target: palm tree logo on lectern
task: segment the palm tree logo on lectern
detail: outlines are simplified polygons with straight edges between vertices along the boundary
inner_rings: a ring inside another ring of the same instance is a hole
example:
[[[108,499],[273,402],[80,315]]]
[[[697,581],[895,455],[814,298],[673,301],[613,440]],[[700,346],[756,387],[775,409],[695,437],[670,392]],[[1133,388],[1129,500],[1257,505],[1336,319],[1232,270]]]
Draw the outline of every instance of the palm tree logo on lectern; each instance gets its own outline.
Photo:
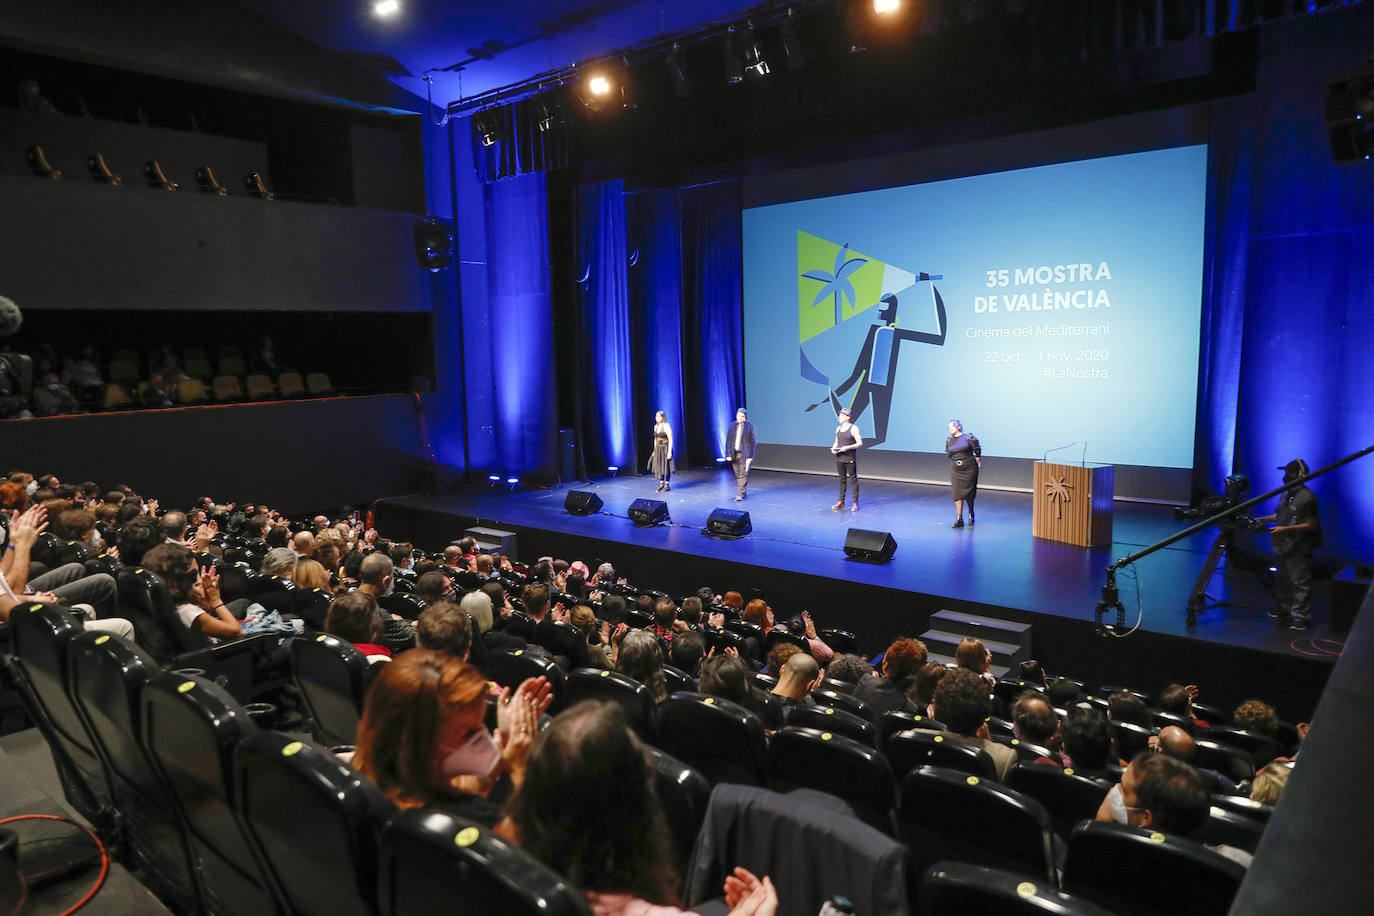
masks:
[[[1062,519],[1062,508],[1064,504],[1071,502],[1071,495],[1072,485],[1067,484],[1066,478],[1062,477],[1052,478],[1045,482],[1046,498],[1056,507],[1056,519]]]
[[[818,281],[825,284],[816,295],[812,304],[816,305],[829,296],[833,296],[836,325],[843,321],[842,308],[843,303],[846,297],[851,304],[857,304],[855,290],[848,277],[860,267],[869,262],[867,258],[857,257],[849,257],[847,242],[837,254],[834,260],[833,273],[828,273],[822,270],[810,270],[803,273],[802,277]]]

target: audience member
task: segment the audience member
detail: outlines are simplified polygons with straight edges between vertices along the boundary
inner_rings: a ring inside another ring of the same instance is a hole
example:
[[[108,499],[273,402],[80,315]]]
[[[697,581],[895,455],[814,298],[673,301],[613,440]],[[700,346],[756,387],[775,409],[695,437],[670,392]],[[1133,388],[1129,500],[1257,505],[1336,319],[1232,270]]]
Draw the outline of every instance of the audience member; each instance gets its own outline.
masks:
[[[33,602],[58,604],[62,606],[85,605],[92,608],[91,618],[85,615],[77,621],[83,628],[112,633],[131,640],[135,637],[133,624],[126,619],[100,614],[113,612],[115,597],[114,579],[106,574],[86,575],[82,564],[71,563],[30,579],[30,554],[33,545],[46,526],[46,512],[40,505],[16,514],[10,521],[7,539],[0,562],[0,622],[8,621],[14,608],[22,603]]]
[[[1265,805],[1274,806],[1278,804],[1292,771],[1292,765],[1281,762],[1271,762],[1258,771],[1252,781],[1250,795],[1251,800]]]
[[[586,643],[585,660],[587,667],[610,670],[614,667],[606,651],[609,640],[609,625],[598,621],[592,609],[584,604],[578,604],[571,611],[569,621],[583,636]]]
[[[617,654],[615,670],[645,685],[656,702],[662,702],[667,696],[661,645],[657,637],[647,630],[632,630],[624,635]]]
[[[1115,821],[1188,838],[1196,836],[1202,829],[1210,815],[1211,799],[1203,780],[1190,765],[1166,755],[1146,751],[1135,757],[1125,769],[1120,784],[1109,792],[1097,815],[1098,820]],[[1249,853],[1225,844],[1208,847],[1248,868],[1251,857]]]
[[[782,666],[776,686],[772,689],[771,694],[781,705],[784,712],[796,707],[817,705],[810,695],[813,690],[820,686],[824,678],[824,673],[813,656],[800,651],[790,656]]]
[[[291,571],[291,579],[299,588],[328,590],[330,586],[330,575],[323,565],[315,560],[307,558],[301,558],[296,563]]]
[[[181,545],[164,542],[154,547],[145,554],[142,565],[164,581],[175,605],[178,618],[187,628],[199,631],[212,643],[242,635],[242,626],[223,601],[220,594],[218,573],[214,567],[199,568],[191,550]]]
[[[1108,718],[1114,722],[1126,723],[1148,729],[1153,728],[1153,721],[1149,710],[1144,701],[1128,691],[1120,691],[1109,695],[1108,700]]]
[[[934,695],[939,683],[949,670],[937,662],[928,662],[919,669],[916,675],[911,699],[917,708],[918,715],[933,716],[933,703]]]
[[[1205,729],[1210,727],[1210,723],[1196,716],[1192,705],[1192,701],[1197,691],[1197,687],[1191,685],[1187,686],[1175,683],[1170,685],[1162,692],[1159,703],[1161,711],[1191,719],[1197,729]]]
[[[982,642],[976,638],[966,637],[960,643],[956,650],[956,663],[959,667],[973,672],[981,677],[984,681],[989,693],[995,685],[995,677],[991,674],[990,669],[992,655]]]
[[[1061,722],[1061,745],[1066,767],[1080,775],[1092,778],[1115,778],[1110,767],[1112,760],[1112,740],[1106,717],[1100,710],[1086,703],[1078,703],[1068,710],[1068,717]]]
[[[1159,735],[1151,742],[1160,753],[1194,766],[1212,794],[1237,794],[1239,788],[1230,779],[1216,770],[1198,767],[1193,763],[1196,749],[1195,739],[1179,726],[1168,726],[1160,730]]]
[[[924,642],[909,638],[899,638],[888,646],[883,656],[880,674],[866,673],[855,686],[854,697],[867,704],[875,725],[887,711],[919,712],[917,707],[908,694],[915,688],[915,675],[926,662],[928,652]]]
[[[442,652],[462,660],[468,659],[473,637],[472,620],[468,612],[458,605],[448,601],[439,601],[428,606],[419,616],[416,622],[417,645],[421,648]],[[478,601],[489,602],[483,594],[473,593]],[[404,653],[403,658],[411,653]]]
[[[393,653],[389,648],[376,642],[385,624],[385,616],[372,595],[365,592],[360,589],[337,598],[330,604],[325,623],[325,632],[348,642],[364,654],[373,663],[390,660]]]
[[[836,656],[826,667],[828,686],[833,688],[837,681],[848,686],[848,690],[852,691],[862,678],[872,673],[872,668],[861,656],[850,653],[844,653]]]
[[[1273,738],[1277,733],[1279,720],[1276,708],[1258,699],[1249,699],[1240,704],[1236,709],[1232,718],[1233,727]]]
[[[976,746],[988,753],[994,763],[999,781],[1004,782],[1018,759],[1015,750],[990,739],[987,721],[991,707],[985,681],[978,673],[966,668],[954,668],[942,678],[934,694],[934,718],[944,726],[945,730],[938,733]]]
[[[769,650],[765,661],[764,672],[772,677],[779,677],[785,662],[793,655],[803,651],[794,644],[786,642],[778,642]]]
[[[699,673],[700,666],[706,654],[706,645],[704,637],[699,633],[692,631],[680,633],[670,645],[670,658],[672,666],[695,678]]]
[[[654,770],[642,746],[626,726],[619,705],[588,701],[563,712],[533,740],[525,780],[511,802],[511,815],[520,846],[584,892],[597,916],[677,916],[679,878],[672,863],[667,819],[653,786]],[[725,889],[732,916],[770,916],[777,911],[777,897],[770,881],[737,868]]]
[[[1060,677],[1050,684],[1048,690],[1048,695],[1052,705],[1056,708],[1066,710],[1078,703],[1083,697],[1081,684],[1067,677]]]
[[[1060,723],[1058,715],[1043,695],[1033,690],[1026,690],[1017,699],[1013,706],[1012,715],[1016,737],[1023,741],[1049,749],[1051,754],[1038,756],[1034,762],[1063,766],[1062,756],[1052,750],[1058,736]]]

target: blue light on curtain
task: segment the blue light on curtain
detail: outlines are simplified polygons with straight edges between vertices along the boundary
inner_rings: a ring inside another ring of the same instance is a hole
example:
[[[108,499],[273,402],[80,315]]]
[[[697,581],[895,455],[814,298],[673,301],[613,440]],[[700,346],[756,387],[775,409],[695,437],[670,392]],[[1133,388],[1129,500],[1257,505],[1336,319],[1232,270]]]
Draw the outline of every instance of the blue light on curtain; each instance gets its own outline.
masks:
[[[490,310],[490,337],[494,434],[500,473],[552,477],[556,472],[557,407],[554,394],[552,323],[546,177],[543,173],[534,173],[486,185],[487,297]]]
[[[635,462],[632,432],[633,390],[631,378],[631,350],[625,201],[622,181],[615,180],[583,188],[578,193],[579,251],[578,269],[585,276],[582,295],[590,342],[591,402],[592,435],[584,438],[588,464],[628,468]]]
[[[1276,486],[1282,473],[1276,467],[1300,456],[1315,469],[1374,442],[1374,338],[1367,315],[1374,291],[1374,171],[1367,164],[1335,165],[1328,150],[1318,88],[1332,72],[1362,60],[1374,36],[1374,24],[1354,7],[1348,12],[1297,18],[1261,32],[1254,100],[1254,156],[1249,239],[1232,243],[1246,246],[1245,307],[1236,430],[1236,470],[1251,475],[1257,490]],[[1367,458],[1317,481],[1326,546],[1341,557],[1368,558],[1374,553],[1374,464]],[[1220,257],[1240,258],[1233,250]]]
[[[637,262],[630,270],[630,295],[635,359],[636,407],[633,426],[639,454],[647,456],[652,448],[651,412],[662,408],[675,430],[675,447],[679,456],[687,457],[691,440],[685,419],[681,305],[682,263],[678,190],[674,188],[638,193],[627,197],[626,204],[631,252],[637,252]]]
[[[689,431],[697,444],[692,453],[695,460],[709,464],[723,455],[725,435],[737,408],[744,405],[741,264],[742,250],[740,186],[731,180],[681,191],[684,319],[687,330],[689,381],[688,391]]]
[[[1214,216],[1206,263],[1204,308],[1200,347],[1198,434],[1194,460],[1197,471],[1194,489],[1206,493],[1222,493],[1224,478],[1232,473],[1235,457],[1237,415],[1244,323],[1253,156],[1251,125],[1254,114],[1250,99],[1243,98],[1219,101],[1212,108],[1209,175],[1209,208]]]

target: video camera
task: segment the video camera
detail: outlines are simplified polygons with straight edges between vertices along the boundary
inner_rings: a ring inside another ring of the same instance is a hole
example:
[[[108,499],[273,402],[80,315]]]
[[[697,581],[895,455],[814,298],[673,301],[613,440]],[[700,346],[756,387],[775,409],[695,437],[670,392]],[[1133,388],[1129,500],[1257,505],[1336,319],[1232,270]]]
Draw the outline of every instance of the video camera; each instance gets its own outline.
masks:
[[[1240,503],[1250,487],[1250,479],[1244,475],[1231,475],[1224,480],[1224,491],[1222,495],[1210,495],[1203,498],[1196,507],[1175,507],[1173,511],[1176,521],[1197,521],[1205,519],[1224,511]],[[1217,522],[1220,526],[1243,527],[1255,530],[1263,530],[1263,523],[1257,522],[1253,516],[1237,514]]]

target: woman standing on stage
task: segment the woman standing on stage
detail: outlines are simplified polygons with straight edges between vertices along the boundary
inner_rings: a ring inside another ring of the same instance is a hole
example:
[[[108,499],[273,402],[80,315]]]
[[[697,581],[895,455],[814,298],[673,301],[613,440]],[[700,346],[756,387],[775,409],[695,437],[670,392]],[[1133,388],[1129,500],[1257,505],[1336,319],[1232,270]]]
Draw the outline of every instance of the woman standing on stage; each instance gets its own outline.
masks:
[[[948,425],[948,438],[946,444],[946,452],[951,461],[951,482],[952,494],[957,516],[952,528],[964,528],[963,508],[967,501],[969,517],[968,524],[971,528],[975,524],[974,503],[976,498],[979,470],[981,463],[981,446],[977,438],[964,432],[961,422],[953,418]]]
[[[673,433],[671,425],[667,421],[665,412],[660,410],[655,413],[655,423],[653,428],[654,448],[649,461],[649,469],[659,480],[658,492],[669,491],[673,465]]]
[[[863,444],[862,437],[857,426],[851,423],[851,412],[849,408],[843,408],[838,413],[839,424],[831,450],[836,457],[839,480],[839,499],[831,510],[843,510],[845,503],[848,479],[853,479],[853,496],[852,511],[858,512],[858,500],[859,490],[856,452]]]

